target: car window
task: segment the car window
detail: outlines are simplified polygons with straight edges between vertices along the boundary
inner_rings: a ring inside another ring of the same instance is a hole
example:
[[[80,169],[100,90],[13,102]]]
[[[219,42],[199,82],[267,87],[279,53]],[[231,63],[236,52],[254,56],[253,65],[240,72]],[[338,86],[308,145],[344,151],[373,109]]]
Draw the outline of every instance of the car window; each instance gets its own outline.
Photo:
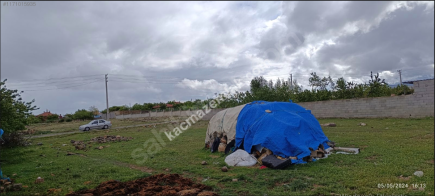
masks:
[[[102,120],[99,120],[99,123],[104,123],[106,121]]]
[[[99,122],[97,121],[93,121],[92,124],[97,124]]]

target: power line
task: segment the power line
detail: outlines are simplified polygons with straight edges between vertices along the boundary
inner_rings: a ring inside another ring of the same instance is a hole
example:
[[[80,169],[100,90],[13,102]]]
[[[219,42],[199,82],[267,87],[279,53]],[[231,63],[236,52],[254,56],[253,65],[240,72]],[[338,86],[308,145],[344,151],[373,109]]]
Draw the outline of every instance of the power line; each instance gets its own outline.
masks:
[[[28,81],[31,82],[35,81],[39,81],[54,80],[60,80],[72,78],[80,78],[94,76],[100,76],[105,74],[96,74],[92,75],[86,75],[82,76],[68,77],[56,78],[40,79],[23,80],[20,80],[24,82]]]
[[[67,84],[71,83],[87,81],[94,80],[98,78],[86,78],[84,79],[77,80],[75,79],[68,81],[61,81],[43,82],[31,82],[24,84],[23,83],[19,84],[12,84],[14,83],[8,84],[8,85],[20,87],[21,86],[39,86],[43,85],[44,86],[54,84],[60,84],[67,83]]]
[[[110,78],[117,79],[122,79],[126,80],[124,79],[133,80],[144,81],[153,80],[166,81],[181,80],[181,78],[175,78],[173,77],[169,78],[153,77],[143,78],[139,78],[129,77],[131,78],[125,77],[120,77],[114,76]]]
[[[109,81],[122,82],[131,83],[146,84],[177,84],[180,82],[154,82],[140,81],[136,81],[120,80],[111,80]]]
[[[146,78],[157,77],[161,78],[159,77],[172,77],[170,76],[159,76],[151,75],[153,76],[138,75],[134,75],[118,74],[110,74],[111,77],[123,77],[128,76],[126,77],[131,77]]]
[[[79,86],[83,86],[84,85],[93,83],[99,80],[101,79],[99,79],[97,80],[95,80],[91,82],[84,83],[77,85],[69,86],[60,88],[46,89],[35,89],[31,90],[33,89],[27,90],[19,90],[22,91],[38,91],[53,90],[58,90],[70,88]]]

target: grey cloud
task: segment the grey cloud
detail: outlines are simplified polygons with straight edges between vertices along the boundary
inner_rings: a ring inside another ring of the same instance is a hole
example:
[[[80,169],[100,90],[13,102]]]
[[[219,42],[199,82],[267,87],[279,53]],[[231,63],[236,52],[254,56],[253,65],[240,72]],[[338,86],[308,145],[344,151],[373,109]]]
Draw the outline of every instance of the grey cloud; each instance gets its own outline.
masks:
[[[394,71],[397,67],[404,68],[404,77],[411,78],[433,77],[433,42],[433,6],[426,11],[424,5],[416,5],[413,10],[400,9],[384,17],[380,25],[376,22],[393,2],[38,2],[36,7],[2,7],[1,17],[2,79],[9,78],[10,86],[23,87],[14,83],[26,80],[100,74],[101,81],[61,91],[29,91],[24,93],[25,100],[35,98],[37,106],[60,113],[72,112],[78,109],[95,105],[101,109],[105,107],[105,98],[103,74],[109,73],[109,105],[177,100],[182,101],[213,96],[215,90],[236,85],[234,79],[249,80],[256,67],[267,67],[260,73],[270,78],[282,78],[291,72],[294,78],[305,85],[309,72],[314,71],[319,73],[346,74],[355,78],[366,76],[368,71]],[[182,79],[197,80],[201,82],[213,80],[210,89],[194,89],[176,86]],[[27,89],[45,89],[68,86],[55,83],[43,88],[28,83]],[[350,35],[343,30],[346,25],[356,24],[357,32]],[[322,44],[326,40],[334,40],[335,45]],[[266,30],[266,23],[275,22],[270,29]],[[333,65],[351,66],[344,70]],[[241,85],[239,90],[248,90],[246,86]],[[130,78],[120,74],[135,75]],[[367,27],[370,31],[364,31],[361,27]],[[412,68],[420,65],[419,71]],[[304,53],[312,53],[309,57]],[[412,6],[416,3],[406,3]]]
[[[406,68],[411,68],[417,66],[433,64],[433,58],[434,48],[433,44],[426,44],[434,42],[433,10],[425,12],[425,5],[420,5],[411,10],[407,10],[403,8],[397,10],[388,15],[377,27],[373,27],[368,33],[358,32],[354,34],[341,37],[336,41],[336,45],[331,45],[323,47],[318,53],[318,61],[323,62],[326,64],[331,64],[335,63],[345,65],[351,65],[355,71],[363,72],[389,70],[395,71],[395,69]]]

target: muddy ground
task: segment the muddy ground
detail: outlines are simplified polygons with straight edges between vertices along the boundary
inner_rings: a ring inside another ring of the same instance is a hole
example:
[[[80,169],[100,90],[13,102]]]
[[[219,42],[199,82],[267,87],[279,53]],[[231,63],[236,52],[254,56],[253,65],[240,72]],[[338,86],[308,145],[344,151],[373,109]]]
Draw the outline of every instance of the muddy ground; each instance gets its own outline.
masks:
[[[66,194],[68,196],[85,195],[89,196],[96,195],[101,195],[105,196],[110,195],[156,195],[174,195],[189,196],[193,195],[208,196],[217,196],[217,194],[211,191],[212,189],[211,187],[204,185],[194,183],[191,179],[184,178],[177,174],[159,174],[148,177],[126,182],[121,182],[113,180],[107,181],[102,183],[94,189],[78,191],[78,192]]]

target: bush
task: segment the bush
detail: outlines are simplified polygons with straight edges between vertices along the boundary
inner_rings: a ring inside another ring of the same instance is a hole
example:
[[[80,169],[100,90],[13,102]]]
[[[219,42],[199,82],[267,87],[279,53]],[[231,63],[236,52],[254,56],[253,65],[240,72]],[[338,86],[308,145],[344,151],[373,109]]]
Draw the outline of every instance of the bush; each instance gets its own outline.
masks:
[[[65,122],[71,122],[73,120],[69,118],[65,120],[67,121]]]
[[[29,115],[27,118],[27,123],[30,124],[34,124],[43,122],[41,120],[41,119],[33,115]]]
[[[73,116],[75,120],[76,119],[86,120],[90,120],[94,119],[94,117],[93,112],[88,111],[84,109],[80,110],[79,110],[75,112]]]
[[[57,121],[59,117],[60,116],[56,114],[52,114],[48,116],[47,115],[47,120],[53,121]]]
[[[50,123],[58,122],[55,120],[48,120],[45,122]]]
[[[23,133],[19,132],[8,132],[3,135],[4,144],[2,145],[9,146],[25,146],[29,144],[28,141],[29,138],[25,138]]]
[[[57,121],[61,123],[65,121],[65,119],[59,119],[61,120]]]

